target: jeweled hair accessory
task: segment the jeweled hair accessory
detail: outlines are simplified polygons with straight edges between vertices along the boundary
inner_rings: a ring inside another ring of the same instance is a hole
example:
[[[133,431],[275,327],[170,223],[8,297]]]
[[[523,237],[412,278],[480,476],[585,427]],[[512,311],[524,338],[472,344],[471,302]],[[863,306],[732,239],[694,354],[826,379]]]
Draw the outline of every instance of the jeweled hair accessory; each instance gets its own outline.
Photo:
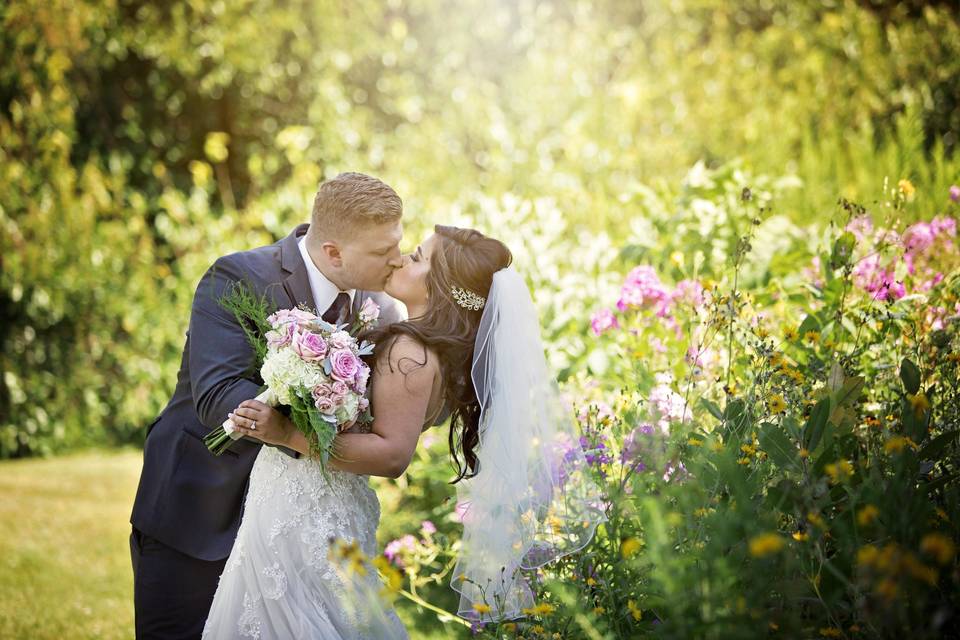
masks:
[[[451,290],[452,295],[457,304],[469,310],[480,310],[484,305],[486,299],[468,290],[454,286]]]

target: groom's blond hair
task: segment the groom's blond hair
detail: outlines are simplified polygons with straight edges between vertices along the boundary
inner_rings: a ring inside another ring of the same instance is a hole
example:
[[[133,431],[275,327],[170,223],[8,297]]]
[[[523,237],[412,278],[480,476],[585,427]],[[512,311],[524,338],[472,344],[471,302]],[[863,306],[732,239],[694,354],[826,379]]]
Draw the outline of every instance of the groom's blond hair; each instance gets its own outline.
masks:
[[[352,233],[365,227],[398,220],[402,217],[402,202],[399,196],[390,186],[378,179],[361,173],[351,172],[341,174],[321,185],[314,199],[311,220],[311,236],[327,239],[343,239]]]

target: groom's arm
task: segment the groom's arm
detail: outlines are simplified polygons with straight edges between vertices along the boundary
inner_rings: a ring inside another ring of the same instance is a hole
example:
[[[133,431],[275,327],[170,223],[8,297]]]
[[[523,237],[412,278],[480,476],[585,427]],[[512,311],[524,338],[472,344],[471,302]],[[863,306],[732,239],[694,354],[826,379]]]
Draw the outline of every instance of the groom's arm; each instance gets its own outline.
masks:
[[[210,430],[220,426],[241,402],[255,398],[261,387],[247,377],[255,355],[241,327],[231,313],[220,306],[219,299],[228,292],[233,283],[242,281],[245,275],[234,257],[221,257],[206,273],[196,288],[190,322],[190,374],[194,405],[201,422]],[[278,447],[292,457],[298,457],[297,453],[283,447]]]

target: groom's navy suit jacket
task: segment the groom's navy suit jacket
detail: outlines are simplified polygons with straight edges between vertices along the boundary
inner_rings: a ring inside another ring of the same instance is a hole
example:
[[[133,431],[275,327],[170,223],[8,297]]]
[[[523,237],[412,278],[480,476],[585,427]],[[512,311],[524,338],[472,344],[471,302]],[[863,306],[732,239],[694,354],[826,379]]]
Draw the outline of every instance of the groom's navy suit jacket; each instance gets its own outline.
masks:
[[[250,379],[254,354],[234,316],[220,307],[218,300],[235,281],[247,281],[258,295],[267,294],[277,309],[305,305],[315,307],[306,270],[297,242],[309,226],[303,223],[278,243],[220,257],[202,278],[196,290],[176,388],[167,406],[147,429],[143,467],[131,517],[131,524],[143,533],[180,552],[202,560],[222,560],[229,555],[239,524],[249,474],[261,443],[243,438],[218,458],[209,452],[202,439],[221,423],[242,401],[254,398],[260,392],[260,380]],[[356,291],[353,309],[355,313],[365,298],[373,298],[381,307],[380,324],[401,319],[394,299],[380,293]]]

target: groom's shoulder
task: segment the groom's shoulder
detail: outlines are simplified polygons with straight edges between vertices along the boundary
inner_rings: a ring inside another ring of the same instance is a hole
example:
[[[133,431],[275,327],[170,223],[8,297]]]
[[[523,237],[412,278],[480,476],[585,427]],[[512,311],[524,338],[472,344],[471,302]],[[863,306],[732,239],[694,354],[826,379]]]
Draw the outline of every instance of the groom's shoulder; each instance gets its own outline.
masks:
[[[272,244],[233,252],[222,255],[215,260],[210,268],[223,270],[234,276],[241,275],[257,278],[270,277],[275,271],[279,271],[281,262],[280,245],[279,241]]]

